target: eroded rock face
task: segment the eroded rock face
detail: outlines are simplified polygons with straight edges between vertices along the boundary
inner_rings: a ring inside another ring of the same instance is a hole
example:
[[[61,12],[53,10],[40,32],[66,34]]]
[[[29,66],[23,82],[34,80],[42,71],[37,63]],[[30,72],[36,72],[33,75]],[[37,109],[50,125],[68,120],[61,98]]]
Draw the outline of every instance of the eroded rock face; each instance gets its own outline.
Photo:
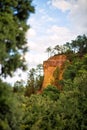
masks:
[[[44,74],[44,79],[42,89],[46,88],[47,86],[51,84],[52,85],[54,85],[54,75],[53,77],[54,71],[57,69],[55,68],[59,68],[60,72],[59,70],[58,80],[61,80],[62,78],[64,67],[63,66],[66,60],[66,56],[64,55],[58,55],[54,56],[50,58],[46,61],[45,60],[43,64]]]

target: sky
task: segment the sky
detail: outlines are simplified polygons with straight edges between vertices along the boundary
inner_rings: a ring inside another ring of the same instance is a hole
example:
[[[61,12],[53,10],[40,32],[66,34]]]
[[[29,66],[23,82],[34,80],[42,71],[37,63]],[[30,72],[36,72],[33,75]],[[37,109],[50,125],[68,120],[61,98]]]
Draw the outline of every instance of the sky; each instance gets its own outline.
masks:
[[[54,47],[57,45],[61,45],[71,41],[72,40],[76,39],[77,36],[80,35],[86,34],[87,36],[87,0],[33,0],[33,4],[35,8],[35,13],[30,15],[29,19],[27,20],[27,24],[30,25],[30,29],[26,32],[27,46],[29,47],[29,51],[28,52],[25,56],[27,62],[28,68],[28,72],[29,70],[29,69],[34,68],[39,64],[43,64],[43,60],[44,61],[48,59],[48,54],[46,53],[46,49],[49,47]],[[26,81],[27,77],[27,72],[25,73],[21,73],[23,72],[19,71],[14,74],[15,76],[12,78],[8,77],[6,80],[10,83],[12,84],[13,83],[17,80],[22,80]]]

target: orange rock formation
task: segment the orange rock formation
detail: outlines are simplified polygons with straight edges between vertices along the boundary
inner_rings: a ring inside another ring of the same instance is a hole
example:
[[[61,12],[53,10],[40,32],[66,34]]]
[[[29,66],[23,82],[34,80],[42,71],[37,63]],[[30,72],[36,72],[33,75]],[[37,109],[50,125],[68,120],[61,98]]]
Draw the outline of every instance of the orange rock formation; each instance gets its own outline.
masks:
[[[47,86],[51,84],[51,85],[55,85],[51,83],[53,82],[54,81],[54,77],[53,74],[57,67],[58,69],[59,67],[60,72],[58,78],[60,81],[62,78],[64,67],[63,67],[65,60],[66,62],[66,56],[64,55],[57,55],[55,56],[54,56],[50,58],[46,61],[45,60],[43,64],[44,72],[44,79],[42,87],[42,89],[46,88]]]

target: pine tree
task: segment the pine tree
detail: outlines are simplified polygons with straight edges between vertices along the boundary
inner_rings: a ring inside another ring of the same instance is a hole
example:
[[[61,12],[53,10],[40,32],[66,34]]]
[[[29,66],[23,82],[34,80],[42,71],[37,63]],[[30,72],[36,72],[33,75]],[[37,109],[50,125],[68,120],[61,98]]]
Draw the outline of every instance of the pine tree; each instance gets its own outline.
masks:
[[[23,70],[26,70],[26,64],[25,60],[24,55],[27,51],[27,44],[25,36],[25,33],[29,27],[26,23],[27,20],[30,14],[30,13],[34,13],[35,10],[33,5],[32,4],[32,0],[0,0],[0,75],[6,77],[8,75],[12,76],[14,71],[15,71],[19,68]]]

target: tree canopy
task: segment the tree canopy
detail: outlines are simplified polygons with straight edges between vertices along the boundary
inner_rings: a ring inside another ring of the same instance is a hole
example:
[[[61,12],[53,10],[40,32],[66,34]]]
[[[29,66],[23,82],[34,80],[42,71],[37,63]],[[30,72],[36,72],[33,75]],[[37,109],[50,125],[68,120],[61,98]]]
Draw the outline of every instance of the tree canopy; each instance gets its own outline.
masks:
[[[65,44],[61,45],[57,45],[53,48],[49,47],[46,49],[46,53],[47,52],[51,54],[58,55],[59,54],[63,54],[76,53],[74,54],[78,53],[80,57],[81,56],[83,56],[86,52],[87,54],[87,36],[84,34],[82,35],[77,36],[75,40],[73,40],[70,42],[66,42]],[[51,55],[50,55],[48,56],[53,56]]]
[[[25,37],[25,33],[29,27],[26,23],[27,20],[30,15],[30,13],[34,13],[35,11],[34,6],[32,4],[32,0],[0,0],[0,75],[4,76],[5,78],[8,75],[12,76],[13,72],[17,70],[19,68],[23,70],[26,70],[26,64],[25,60],[24,55],[27,51],[27,42]]]

